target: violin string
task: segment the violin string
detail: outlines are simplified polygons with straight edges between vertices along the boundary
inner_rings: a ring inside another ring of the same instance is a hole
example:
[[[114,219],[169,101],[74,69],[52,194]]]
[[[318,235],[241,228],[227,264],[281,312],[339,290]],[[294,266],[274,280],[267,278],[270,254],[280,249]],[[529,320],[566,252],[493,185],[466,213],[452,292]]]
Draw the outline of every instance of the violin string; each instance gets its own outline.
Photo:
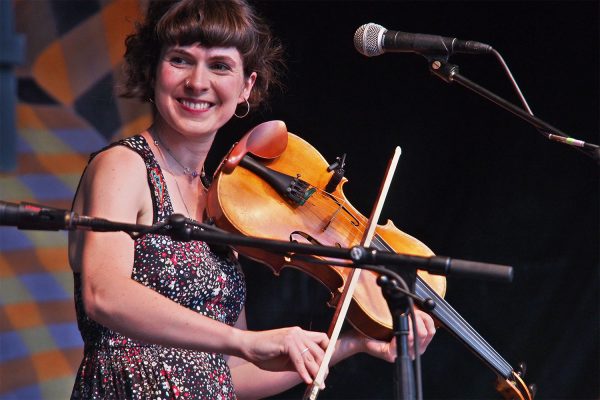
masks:
[[[340,237],[344,238],[344,242],[352,245],[358,243],[362,237],[360,229],[350,222],[356,219],[351,219],[346,216],[337,216],[332,220],[330,225],[324,231],[323,229],[334,214],[340,209],[340,205],[336,204],[329,196],[322,196],[322,194],[315,193],[307,201],[304,205],[296,209],[296,213],[302,214],[303,225],[310,227],[309,232],[320,232],[315,239],[320,243],[327,245],[336,245]]]
[[[419,277],[417,275],[416,292],[423,297],[431,297],[436,303],[436,307],[433,311],[434,315],[442,321],[451,331],[465,342],[470,345],[494,368],[506,378],[510,377],[512,372],[512,368],[482,336],[451,306]],[[394,251],[380,236],[376,234],[373,239],[374,247],[379,250]]]
[[[325,202],[330,208],[328,209],[335,210],[330,213],[335,214],[338,210],[340,211],[335,217],[337,220],[341,214],[341,219],[346,223],[352,220],[345,214],[347,213],[353,217],[351,218],[355,220],[361,225],[365,223],[365,221],[361,221],[360,217],[358,218],[351,213],[344,207],[346,203],[345,199],[340,199],[328,193],[321,190],[322,189],[317,189],[317,193],[322,196],[317,197]],[[326,212],[330,212],[327,209]]]
[[[364,233],[364,229],[358,228],[366,226],[368,219],[361,215],[355,215],[348,209],[344,207],[347,203],[344,199],[340,199],[318,188],[317,191],[321,196],[316,198],[323,200],[330,208],[328,209],[335,210],[331,212],[332,215],[339,210],[332,221],[333,224],[335,220],[350,224],[352,227],[350,232],[360,236]],[[355,226],[351,221],[358,221],[359,227]],[[326,213],[330,210],[325,209]],[[336,199],[337,203],[332,200]],[[320,209],[323,207],[316,207]]]
[[[419,280],[416,286],[416,293],[422,297],[432,297],[436,303],[436,307],[433,312],[437,319],[443,322],[449,331],[474,349],[476,353],[480,354],[480,357],[506,378],[510,378],[512,371],[512,367],[481,337],[479,333],[472,328],[454,309],[423,282]]]
[[[364,230],[359,228],[366,225],[368,219],[361,215],[355,215],[349,210],[343,207],[347,202],[317,188],[316,193],[311,196],[307,202],[310,207],[301,207],[301,212],[305,214],[312,214],[316,221],[325,225],[327,221],[331,221],[330,229],[340,234],[360,240]],[[458,312],[451,307],[443,298],[438,295],[418,277],[420,289],[427,288],[426,295],[434,298],[438,306],[435,312],[443,319],[447,326],[467,343],[471,345],[481,354],[487,357],[488,363],[507,378],[512,374],[512,367],[482,338],[480,334],[471,327]],[[373,247],[381,250],[394,251],[379,235],[375,234],[372,243]],[[353,221],[359,222],[359,227],[353,225]],[[349,246],[356,243],[345,243]]]
[[[321,235],[330,236],[335,239],[332,235],[343,237],[348,241],[352,242],[352,238],[360,236],[357,228],[350,224],[342,224],[341,218],[333,221],[332,224],[327,227],[327,229],[323,230],[327,223],[326,221],[330,218],[331,214],[329,213],[323,213],[322,210],[317,207],[311,208],[316,211],[317,210],[322,212],[309,211],[305,208],[303,208],[303,214],[311,213],[311,218],[307,218],[308,221],[315,221],[313,226],[315,226],[317,231],[320,231]],[[351,226],[351,230],[347,228]],[[335,240],[330,240],[331,242]]]
[[[314,209],[314,214],[317,215],[317,219],[322,225],[321,229],[328,223],[332,224],[327,229],[334,229],[334,226],[339,231],[346,236],[354,237],[358,236],[365,231],[351,223],[354,221],[358,222],[360,227],[365,224],[351,214],[352,218],[348,217],[342,208],[343,204],[339,205],[331,200],[328,196],[313,196],[308,201],[312,205],[311,210]]]
[[[471,345],[482,354],[487,355],[488,362],[492,365],[496,364],[495,368],[509,379],[512,368],[480,334],[451,306],[419,277],[417,277],[417,291],[421,291],[425,292],[423,296],[432,297],[436,303],[436,307],[433,312],[449,326],[460,337],[467,343]],[[375,247],[381,250],[393,251],[391,247],[379,235],[375,235],[373,241],[376,245]]]

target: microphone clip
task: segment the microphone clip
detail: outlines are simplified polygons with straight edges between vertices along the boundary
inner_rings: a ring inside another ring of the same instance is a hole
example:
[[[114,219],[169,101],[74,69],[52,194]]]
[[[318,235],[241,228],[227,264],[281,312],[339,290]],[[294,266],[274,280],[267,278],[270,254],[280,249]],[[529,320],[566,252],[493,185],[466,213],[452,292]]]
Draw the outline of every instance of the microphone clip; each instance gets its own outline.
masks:
[[[436,57],[427,57],[429,64],[430,70],[433,74],[437,76],[447,83],[452,83],[455,75],[459,73],[459,68],[457,65],[453,64],[447,62],[447,59]]]

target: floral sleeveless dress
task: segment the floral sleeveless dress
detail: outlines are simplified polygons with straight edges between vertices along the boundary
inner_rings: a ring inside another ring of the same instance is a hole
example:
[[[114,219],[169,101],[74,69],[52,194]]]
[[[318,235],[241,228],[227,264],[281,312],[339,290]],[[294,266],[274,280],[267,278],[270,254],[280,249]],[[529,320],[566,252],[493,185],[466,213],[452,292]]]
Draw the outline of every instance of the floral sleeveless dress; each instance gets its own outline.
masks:
[[[103,326],[88,318],[83,307],[80,274],[74,274],[75,302],[78,324],[84,343],[84,356],[78,372],[72,394],[73,399],[235,399],[235,394],[229,369],[222,354],[200,352],[145,343],[124,336]],[[238,263],[228,257],[216,254],[202,241],[176,242],[165,236],[149,234],[136,240],[132,279],[152,289],[178,303],[201,314],[230,325],[235,323],[244,304],[246,293],[245,281]],[[128,146],[142,157],[146,165],[153,204],[153,223],[161,221],[174,212],[162,172],[145,139],[138,135],[112,144]]]

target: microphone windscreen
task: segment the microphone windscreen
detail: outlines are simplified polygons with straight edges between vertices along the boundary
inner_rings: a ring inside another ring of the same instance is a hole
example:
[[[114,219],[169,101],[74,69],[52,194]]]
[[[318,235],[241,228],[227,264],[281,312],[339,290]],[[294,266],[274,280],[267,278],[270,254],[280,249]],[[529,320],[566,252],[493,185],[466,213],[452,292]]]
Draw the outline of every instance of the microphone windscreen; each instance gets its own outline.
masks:
[[[383,36],[387,29],[380,25],[372,23],[368,23],[361,26],[357,29],[354,35],[354,45],[358,52],[368,57],[377,56],[384,53],[382,46]]]

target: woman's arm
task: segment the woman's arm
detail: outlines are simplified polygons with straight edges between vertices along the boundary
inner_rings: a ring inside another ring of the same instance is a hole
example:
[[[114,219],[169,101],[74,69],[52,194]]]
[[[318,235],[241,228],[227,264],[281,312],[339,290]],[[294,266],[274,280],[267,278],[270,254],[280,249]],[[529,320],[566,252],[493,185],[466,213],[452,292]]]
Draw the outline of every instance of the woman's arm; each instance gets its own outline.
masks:
[[[134,253],[133,240],[125,233],[76,232],[70,239],[70,252],[72,268],[77,272],[81,272],[84,308],[89,317],[107,327],[135,339],[167,346],[230,354],[253,362],[266,369],[296,369],[308,383],[312,380],[314,365],[300,357],[301,350],[308,346],[323,351],[328,341],[325,334],[305,331],[298,328],[289,328],[260,332],[247,331],[226,325],[186,308],[131,279]],[[150,224],[152,216],[152,207],[144,163],[134,152],[119,145],[100,154],[90,163],[75,202],[74,212],[121,222]]]
[[[241,354],[240,349],[233,342],[239,334],[235,330],[208,318],[204,318],[131,279],[134,253],[134,242],[127,234],[119,232],[78,232],[70,243],[70,247],[74,248],[72,263],[73,269],[81,271],[84,308],[89,317],[107,327],[135,339],[164,345]],[[145,165],[139,156],[123,146],[117,146],[98,155],[88,167],[75,202],[75,211],[83,214],[121,222],[150,224],[152,220],[152,207],[150,193],[147,182]]]

